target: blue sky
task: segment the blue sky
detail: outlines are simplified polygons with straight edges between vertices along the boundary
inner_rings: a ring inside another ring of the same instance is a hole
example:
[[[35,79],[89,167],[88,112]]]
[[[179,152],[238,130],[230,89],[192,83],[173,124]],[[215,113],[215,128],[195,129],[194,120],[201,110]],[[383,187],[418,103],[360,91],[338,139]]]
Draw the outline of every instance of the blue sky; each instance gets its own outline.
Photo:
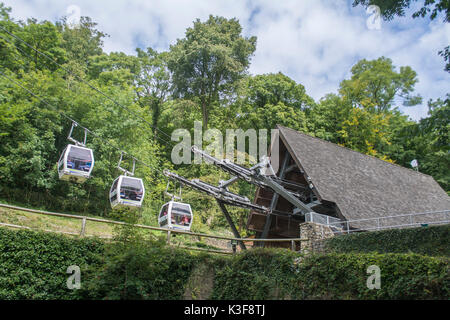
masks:
[[[412,7],[404,17],[398,17],[390,22],[381,21],[380,29],[370,29],[366,20],[375,18],[362,7],[352,7],[352,1],[342,0],[285,0],[281,1],[269,0],[252,1],[236,0],[164,0],[159,1],[143,0],[124,1],[126,0],[0,0],[13,9],[12,17],[16,19],[36,18],[40,20],[56,21],[64,15],[76,19],[78,12],[83,16],[89,16],[99,24],[98,28],[109,35],[104,45],[105,52],[120,51],[133,55],[136,47],[152,47],[158,50],[165,50],[179,38],[183,37],[186,28],[192,26],[192,21],[198,18],[205,21],[209,14],[239,18],[245,36],[257,36],[257,47],[250,69],[251,74],[274,73],[281,71],[306,87],[307,93],[317,100],[329,93],[336,92],[341,81],[349,77],[351,67],[362,58],[375,59],[381,56],[391,58],[397,67],[409,65],[418,73],[419,81],[416,85],[416,92],[423,96],[424,104],[414,107],[399,107],[414,120],[427,116],[427,100],[446,96],[450,91],[450,74],[444,71],[444,60],[436,53],[450,43],[450,24],[443,23],[441,18],[431,22],[427,19],[411,19]]]

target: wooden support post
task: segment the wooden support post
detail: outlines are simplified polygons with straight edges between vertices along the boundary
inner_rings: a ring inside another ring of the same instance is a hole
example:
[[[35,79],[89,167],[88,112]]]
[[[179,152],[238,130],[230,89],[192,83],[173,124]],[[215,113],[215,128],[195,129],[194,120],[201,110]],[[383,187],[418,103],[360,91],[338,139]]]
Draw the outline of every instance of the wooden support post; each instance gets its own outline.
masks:
[[[230,226],[235,237],[236,238],[241,238],[241,237],[232,220],[223,202],[217,199],[216,198],[217,203],[218,203]],[[246,246],[245,245],[242,241],[238,241],[238,243],[240,247],[242,250],[246,250]]]
[[[82,224],[81,228],[80,237],[84,237],[85,235],[86,222],[86,218],[84,217],[82,220]]]
[[[269,209],[270,209],[270,211],[267,215],[266,221],[264,227],[261,237],[262,239],[267,238],[270,228],[272,220],[272,216],[271,213],[274,208],[275,210],[278,201],[279,195],[278,193],[274,192]],[[279,178],[283,179],[286,171],[287,164],[289,163],[290,155],[288,151],[286,151],[281,168],[280,169],[280,173]],[[263,242],[259,245],[263,247],[265,246],[265,242]]]

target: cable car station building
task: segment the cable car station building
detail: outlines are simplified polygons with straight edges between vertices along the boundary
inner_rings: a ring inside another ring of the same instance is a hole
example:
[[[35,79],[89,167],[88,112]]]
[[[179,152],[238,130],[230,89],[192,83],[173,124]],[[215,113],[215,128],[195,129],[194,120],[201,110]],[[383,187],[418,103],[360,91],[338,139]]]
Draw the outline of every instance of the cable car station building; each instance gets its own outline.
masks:
[[[297,193],[298,198],[310,208],[312,213],[308,215],[295,214],[295,208],[291,203],[268,188],[257,188],[254,203],[271,209],[270,214],[255,210],[251,210],[248,217],[247,228],[257,232],[257,238],[295,238],[299,236],[299,226],[306,221],[320,223],[326,225],[339,226],[339,220],[351,230],[371,230],[385,226],[405,226],[420,223],[430,223],[443,220],[435,212],[447,210],[444,214],[449,216],[450,198],[431,176],[357,152],[330,142],[278,125],[280,139],[279,152],[280,168],[276,174],[287,190]]]

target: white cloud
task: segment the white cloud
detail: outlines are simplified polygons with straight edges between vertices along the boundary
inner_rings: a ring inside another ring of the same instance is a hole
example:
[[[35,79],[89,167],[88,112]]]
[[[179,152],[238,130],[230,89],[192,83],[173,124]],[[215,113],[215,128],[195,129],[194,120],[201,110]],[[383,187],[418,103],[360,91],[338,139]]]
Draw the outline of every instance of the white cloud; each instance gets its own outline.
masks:
[[[351,7],[351,1],[330,1],[320,0],[298,1],[291,0],[279,1],[268,0],[254,1],[231,0],[223,1],[192,0],[188,1],[178,0],[153,1],[137,0],[132,1],[52,0],[38,1],[2,0],[5,4],[13,8],[12,16],[19,19],[30,17],[53,20],[66,14],[69,5],[79,5],[82,15],[87,15],[100,24],[98,28],[111,36],[105,40],[105,51],[122,51],[132,55],[136,46],[150,46],[164,51],[179,38],[183,37],[186,28],[192,26],[192,21],[198,18],[205,21],[209,14],[238,18],[247,36],[255,35],[258,39],[257,48],[250,70],[252,74],[275,72],[281,71],[304,85],[308,93],[317,100],[328,92],[336,92],[340,82],[350,76],[350,69],[360,58],[373,59],[383,55],[392,59],[396,66],[409,65],[418,73],[419,81],[415,88],[426,100],[442,97],[449,91],[450,75],[444,71],[444,60],[436,53],[450,43],[450,26],[439,21],[430,22],[426,19],[413,19],[409,16],[395,19],[391,22],[382,21],[380,30],[369,30],[365,24],[369,16],[362,7]],[[415,119],[426,116],[427,108],[425,102],[423,106],[401,109]]]

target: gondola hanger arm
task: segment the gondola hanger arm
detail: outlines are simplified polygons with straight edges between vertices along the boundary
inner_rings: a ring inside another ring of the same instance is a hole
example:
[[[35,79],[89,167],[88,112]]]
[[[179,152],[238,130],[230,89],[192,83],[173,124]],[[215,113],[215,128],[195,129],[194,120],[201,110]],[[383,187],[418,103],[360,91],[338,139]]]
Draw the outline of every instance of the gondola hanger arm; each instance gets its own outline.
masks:
[[[85,147],[87,142],[87,130],[88,129],[84,128],[84,138],[83,142],[81,142],[72,137],[73,131],[74,128],[78,126],[78,124],[76,121],[72,121],[71,129],[70,130],[67,139],[72,142],[76,144],[74,145]]]
[[[122,171],[122,173],[123,171],[125,176],[134,176],[136,160],[133,156],[133,164],[132,171],[128,171],[128,170],[122,167],[121,168],[121,163],[123,159],[123,156],[125,152],[121,152],[121,153],[118,165],[118,169]]]

